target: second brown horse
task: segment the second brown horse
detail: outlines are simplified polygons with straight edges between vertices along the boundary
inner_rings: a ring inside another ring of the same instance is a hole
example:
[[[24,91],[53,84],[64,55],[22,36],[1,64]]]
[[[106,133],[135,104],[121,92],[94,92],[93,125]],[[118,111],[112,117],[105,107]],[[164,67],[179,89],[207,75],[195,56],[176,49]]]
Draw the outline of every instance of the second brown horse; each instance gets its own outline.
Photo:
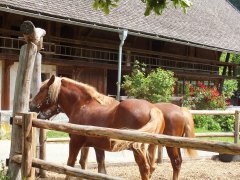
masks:
[[[164,134],[166,135],[177,136],[183,137],[184,136],[192,138],[195,138],[195,132],[194,123],[192,115],[188,110],[187,108],[180,107],[174,104],[170,103],[156,103],[155,106],[157,106],[162,112],[164,116],[165,124]],[[180,168],[181,170],[182,158],[180,148],[172,147],[166,147],[168,155],[171,161],[173,172],[172,178],[173,180],[177,180],[179,178]],[[99,169],[99,173],[101,169],[106,174],[104,159],[105,156],[103,151],[98,149],[95,149],[96,153],[96,158],[98,163]],[[89,151],[89,148],[83,148],[81,151],[81,157],[79,161],[80,165],[84,170],[86,168],[86,164]],[[197,151],[193,149],[186,149],[187,154],[191,157],[196,157],[197,155]],[[53,112],[54,112],[56,108],[52,108]]]

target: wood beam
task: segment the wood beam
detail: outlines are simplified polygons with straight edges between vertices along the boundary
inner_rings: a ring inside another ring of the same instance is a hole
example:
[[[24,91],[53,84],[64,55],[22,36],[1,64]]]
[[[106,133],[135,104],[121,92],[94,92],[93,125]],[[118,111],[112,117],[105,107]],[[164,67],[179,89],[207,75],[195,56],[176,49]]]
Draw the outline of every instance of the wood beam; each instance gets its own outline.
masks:
[[[11,67],[14,63],[14,61],[8,60],[4,60],[3,65],[3,73],[2,84],[3,84],[2,88],[2,92],[1,96],[2,95],[1,99],[2,99],[1,105],[1,109],[4,110],[9,110],[10,108],[10,69]]]

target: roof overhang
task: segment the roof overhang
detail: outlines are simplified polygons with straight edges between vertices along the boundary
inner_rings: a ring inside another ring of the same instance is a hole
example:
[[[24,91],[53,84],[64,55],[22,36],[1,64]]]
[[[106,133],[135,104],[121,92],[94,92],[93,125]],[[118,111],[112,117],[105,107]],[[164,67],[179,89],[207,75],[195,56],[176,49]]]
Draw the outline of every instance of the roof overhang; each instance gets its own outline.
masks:
[[[116,27],[103,25],[85,21],[81,21],[76,19],[71,19],[44,13],[32,11],[28,9],[23,9],[5,5],[0,3],[0,11],[27,16],[35,18],[41,19],[69,24],[73,25],[86,27],[96,29],[113,32],[119,33],[123,31],[123,29]],[[240,54],[240,51],[234,51],[232,50],[215,47],[210,46],[202,44],[199,44],[194,42],[184,41],[180,39],[176,39],[168,37],[164,37],[159,35],[146,33],[144,32],[139,32],[132,30],[128,29],[128,34],[134,36],[163,41],[180,44],[190,46],[216,51],[232,53],[236,54]]]

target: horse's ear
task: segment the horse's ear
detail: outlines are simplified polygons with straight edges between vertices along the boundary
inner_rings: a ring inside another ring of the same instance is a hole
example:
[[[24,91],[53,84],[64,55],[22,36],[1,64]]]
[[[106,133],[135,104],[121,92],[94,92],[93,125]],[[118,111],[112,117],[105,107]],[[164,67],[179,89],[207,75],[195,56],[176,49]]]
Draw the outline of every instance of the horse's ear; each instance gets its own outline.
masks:
[[[49,86],[54,83],[55,79],[55,75],[52,75],[47,84]]]

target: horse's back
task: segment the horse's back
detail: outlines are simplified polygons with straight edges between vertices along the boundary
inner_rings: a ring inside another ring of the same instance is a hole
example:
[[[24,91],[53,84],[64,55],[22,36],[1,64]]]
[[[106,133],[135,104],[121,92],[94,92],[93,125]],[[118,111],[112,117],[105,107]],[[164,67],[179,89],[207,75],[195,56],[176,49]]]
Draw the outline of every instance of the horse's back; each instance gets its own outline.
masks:
[[[178,135],[183,135],[184,131],[184,128],[186,124],[186,120],[183,112],[181,108],[181,107],[171,103],[157,103],[155,104],[162,112],[164,117],[165,123],[165,125],[164,134],[169,135],[175,135],[180,136]]]
[[[129,99],[122,101],[117,107],[116,109],[114,122],[112,123],[114,127],[112,128],[122,128],[135,129],[139,129],[141,128],[149,122],[150,118],[151,110],[154,108],[156,108],[153,104],[145,100],[135,99]]]

